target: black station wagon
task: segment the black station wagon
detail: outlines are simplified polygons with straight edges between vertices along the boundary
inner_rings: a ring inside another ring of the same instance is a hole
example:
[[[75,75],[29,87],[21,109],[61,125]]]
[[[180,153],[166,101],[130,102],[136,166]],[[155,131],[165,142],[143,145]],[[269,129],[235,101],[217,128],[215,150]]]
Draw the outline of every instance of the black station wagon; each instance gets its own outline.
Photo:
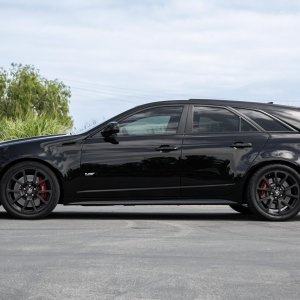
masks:
[[[58,203],[66,205],[188,205],[211,204],[228,205],[240,213],[253,213],[267,220],[287,220],[297,215],[300,209],[300,108],[264,103],[211,100],[185,100],[156,102],[137,107],[119,115],[81,134],[38,137],[9,141],[0,143],[0,173],[1,203],[11,216],[29,219],[45,217],[53,210]]]

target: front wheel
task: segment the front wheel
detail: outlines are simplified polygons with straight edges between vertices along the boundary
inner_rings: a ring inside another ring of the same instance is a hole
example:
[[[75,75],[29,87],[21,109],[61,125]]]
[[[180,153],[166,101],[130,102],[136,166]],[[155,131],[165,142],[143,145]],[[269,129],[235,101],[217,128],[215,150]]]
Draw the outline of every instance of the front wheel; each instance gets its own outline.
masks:
[[[60,196],[60,189],[58,181],[54,173],[47,167],[40,163],[34,162],[21,162],[11,167],[4,175],[1,182],[1,196],[2,204],[5,209],[11,216],[26,219],[36,219],[45,217],[53,211],[57,204]]]
[[[254,174],[251,179],[248,186],[248,204],[251,210],[257,215],[267,220],[280,221],[285,221],[297,215],[300,210],[300,201],[299,197],[300,193],[300,180],[299,175],[295,170],[288,166],[277,164],[263,167]]]

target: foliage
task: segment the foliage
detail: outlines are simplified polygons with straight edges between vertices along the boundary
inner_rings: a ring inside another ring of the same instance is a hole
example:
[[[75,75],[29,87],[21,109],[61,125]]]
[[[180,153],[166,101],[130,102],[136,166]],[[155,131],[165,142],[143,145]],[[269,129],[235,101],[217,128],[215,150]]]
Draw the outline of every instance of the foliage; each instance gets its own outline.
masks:
[[[65,132],[72,127],[73,123],[72,119],[69,114],[69,100],[71,96],[70,89],[61,82],[57,80],[51,80],[41,77],[39,71],[30,65],[12,64],[9,70],[0,69],[0,139],[7,139],[48,134]]]
[[[2,118],[0,121],[0,140],[8,140],[36,136],[65,133],[69,128],[69,127],[60,123],[55,119],[49,119],[47,115],[42,115],[38,116],[34,115],[27,115],[26,120],[16,119],[18,120],[13,120],[9,118]]]

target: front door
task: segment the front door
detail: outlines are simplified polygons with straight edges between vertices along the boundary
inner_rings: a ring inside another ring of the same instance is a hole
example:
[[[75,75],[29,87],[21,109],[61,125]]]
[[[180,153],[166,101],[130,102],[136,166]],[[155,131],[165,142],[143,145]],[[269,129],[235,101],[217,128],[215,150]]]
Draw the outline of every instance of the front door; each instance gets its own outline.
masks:
[[[180,162],[183,133],[187,111],[183,106],[160,106],[142,110],[118,120],[120,131],[112,141],[106,141],[99,133],[87,139],[84,143],[82,151],[81,168],[84,175],[78,195],[78,199],[85,199],[90,201],[125,200],[141,200],[173,198],[178,197],[180,190]]]

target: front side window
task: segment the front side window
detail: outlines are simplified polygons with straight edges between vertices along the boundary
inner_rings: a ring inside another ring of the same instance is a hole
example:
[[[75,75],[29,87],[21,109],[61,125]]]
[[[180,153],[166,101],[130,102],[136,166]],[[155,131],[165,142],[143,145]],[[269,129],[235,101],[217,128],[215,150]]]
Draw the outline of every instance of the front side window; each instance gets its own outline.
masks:
[[[134,136],[157,135],[163,135],[176,134],[177,132],[183,108],[182,106],[165,106],[163,107],[159,107],[153,108],[139,112],[124,119],[119,122],[120,130],[117,136]]]
[[[193,113],[193,133],[210,133],[233,132],[239,132],[240,122],[240,118],[236,115],[224,108],[204,107],[195,106]]]

